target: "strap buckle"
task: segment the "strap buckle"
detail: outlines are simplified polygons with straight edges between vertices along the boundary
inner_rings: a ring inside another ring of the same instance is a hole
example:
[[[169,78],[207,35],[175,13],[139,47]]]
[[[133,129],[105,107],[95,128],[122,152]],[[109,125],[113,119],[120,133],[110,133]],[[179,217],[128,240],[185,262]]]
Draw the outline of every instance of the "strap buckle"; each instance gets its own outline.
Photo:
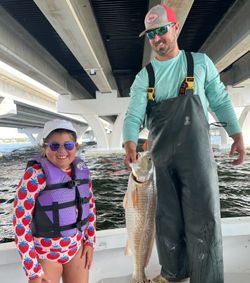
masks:
[[[70,180],[68,183],[68,187],[71,188],[81,185],[81,184],[80,180]]]
[[[79,220],[76,224],[76,228],[80,231],[81,231],[82,223],[81,219],[80,222]]]
[[[194,90],[194,83],[195,85],[194,77],[186,77],[185,80],[186,85],[186,89],[189,89]]]
[[[148,87],[147,92],[147,99],[150,101],[154,101],[155,99],[154,88],[152,87]]]

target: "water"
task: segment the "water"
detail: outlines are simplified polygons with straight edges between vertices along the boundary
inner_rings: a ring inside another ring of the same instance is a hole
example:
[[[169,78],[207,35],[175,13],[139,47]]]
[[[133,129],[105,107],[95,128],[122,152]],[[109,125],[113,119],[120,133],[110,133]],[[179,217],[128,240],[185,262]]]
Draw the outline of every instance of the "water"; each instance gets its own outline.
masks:
[[[18,150],[24,150],[30,147],[31,147],[31,143],[27,143],[29,142],[25,143],[18,143],[4,144],[0,144],[0,153],[8,153]]]
[[[126,189],[129,171],[123,165],[123,153],[96,153],[94,154],[86,154],[85,160],[91,172],[93,183],[97,212],[97,230],[125,227],[124,210],[122,204],[124,193]],[[216,152],[216,158],[218,165],[221,206],[221,217],[250,216],[250,155],[248,155],[245,164],[242,166],[232,167],[231,161],[228,157],[228,151]],[[14,148],[20,147],[20,145],[5,146],[5,154],[0,159],[1,168],[0,173],[0,182],[1,186],[0,195],[0,242],[4,242],[13,240],[13,234],[11,225],[12,213],[12,205],[16,189],[16,185],[19,181],[24,171],[28,159],[38,152],[38,148],[27,148],[27,143],[22,150],[10,151]],[[2,145],[0,145],[0,152],[3,152]]]

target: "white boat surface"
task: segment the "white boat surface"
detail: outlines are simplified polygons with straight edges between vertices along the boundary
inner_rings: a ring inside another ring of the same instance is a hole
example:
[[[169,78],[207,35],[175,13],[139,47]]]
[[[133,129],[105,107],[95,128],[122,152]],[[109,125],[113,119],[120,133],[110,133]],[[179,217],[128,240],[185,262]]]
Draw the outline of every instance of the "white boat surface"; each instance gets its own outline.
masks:
[[[97,231],[97,242],[94,254],[94,261],[90,273],[90,278],[89,283],[129,283],[132,271],[132,258],[124,255],[124,248],[127,236],[125,227],[120,229],[116,229]],[[223,249],[225,278],[225,283],[250,283],[250,217],[238,217],[236,218],[222,218]],[[21,266],[21,262],[16,248],[14,242],[8,243],[0,244],[0,280],[4,283],[28,283]],[[160,270],[156,249],[154,245],[153,253],[146,271],[149,278],[152,278],[159,274]]]

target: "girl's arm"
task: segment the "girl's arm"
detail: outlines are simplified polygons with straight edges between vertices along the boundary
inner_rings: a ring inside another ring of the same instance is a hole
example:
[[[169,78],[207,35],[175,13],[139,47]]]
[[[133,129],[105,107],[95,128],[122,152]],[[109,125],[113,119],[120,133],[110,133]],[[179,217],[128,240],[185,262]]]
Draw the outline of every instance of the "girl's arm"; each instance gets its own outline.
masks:
[[[32,280],[39,277],[44,273],[41,266],[38,262],[36,253],[30,224],[32,221],[35,202],[39,192],[45,187],[46,183],[45,176],[40,166],[36,164],[31,167],[27,168],[21,180],[18,185],[16,194],[14,202],[14,209],[13,222],[14,228],[15,240],[19,253],[21,257],[23,268],[25,271],[27,277]]]
[[[85,241],[84,245],[91,245],[93,248],[96,242],[96,211],[94,199],[93,192],[92,182],[90,182],[89,191],[90,189],[90,197],[89,204],[90,210],[88,227],[87,228],[84,235]]]

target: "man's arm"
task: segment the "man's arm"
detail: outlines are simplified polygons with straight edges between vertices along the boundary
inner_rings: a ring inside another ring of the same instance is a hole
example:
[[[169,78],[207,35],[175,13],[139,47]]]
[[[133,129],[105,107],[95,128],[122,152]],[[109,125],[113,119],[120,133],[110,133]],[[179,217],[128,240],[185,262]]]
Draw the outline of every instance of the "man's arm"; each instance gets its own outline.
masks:
[[[132,163],[136,161],[137,157],[136,149],[139,135],[140,127],[144,120],[147,103],[147,98],[148,76],[145,67],[137,76],[131,87],[130,92],[130,100],[129,104],[124,121],[123,126],[123,140],[124,144],[125,154],[124,164],[129,167],[129,163]]]
[[[233,165],[237,165],[242,164],[245,158],[246,153],[239,123],[231,100],[227,92],[223,83],[221,82],[219,74],[215,66],[209,57],[205,56],[207,68],[206,78],[206,82],[205,87],[208,101],[212,110],[216,115],[219,121],[226,122],[227,126],[225,129],[230,137],[235,141],[233,142],[229,156],[231,156],[238,152],[239,157],[232,162]]]

